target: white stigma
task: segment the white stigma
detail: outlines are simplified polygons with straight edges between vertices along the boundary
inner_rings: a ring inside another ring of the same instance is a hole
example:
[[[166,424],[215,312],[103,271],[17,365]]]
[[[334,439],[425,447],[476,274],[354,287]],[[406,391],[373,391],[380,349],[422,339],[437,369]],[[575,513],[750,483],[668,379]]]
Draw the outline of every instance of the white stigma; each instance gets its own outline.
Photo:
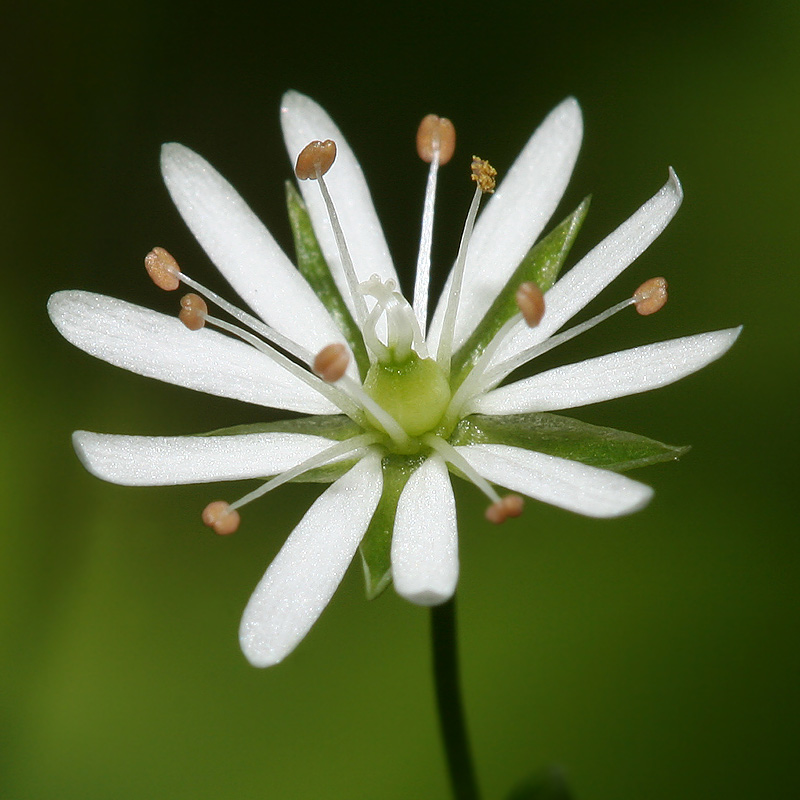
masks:
[[[375,275],[359,285],[359,291],[363,297],[371,297],[376,301],[364,324],[362,331],[365,343],[371,355],[381,363],[400,362],[407,360],[413,349],[420,357],[427,358],[427,350],[417,316],[405,298],[398,290],[393,280],[382,281],[379,276]],[[378,327],[385,327],[385,342],[379,337]]]

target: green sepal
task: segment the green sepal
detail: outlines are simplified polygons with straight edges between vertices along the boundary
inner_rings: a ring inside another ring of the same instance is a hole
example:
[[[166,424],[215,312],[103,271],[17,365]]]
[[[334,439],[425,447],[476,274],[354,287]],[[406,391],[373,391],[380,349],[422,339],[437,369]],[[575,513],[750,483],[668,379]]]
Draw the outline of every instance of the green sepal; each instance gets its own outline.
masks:
[[[549,767],[520,784],[507,796],[507,800],[573,800],[574,796],[568,786],[562,771],[557,767]]]
[[[572,418],[546,413],[528,413],[515,415],[472,415],[460,421],[450,439],[450,443],[455,446],[490,443],[510,445],[619,472],[663,462],[677,460],[691,448],[665,444],[636,434],[590,424]]]
[[[336,323],[352,350],[362,379],[370,365],[369,359],[361,333],[343,299],[320,248],[306,207],[301,197],[292,183],[287,180],[286,185],[287,207],[295,245],[298,269],[311,286]]]
[[[293,419],[239,425],[215,430],[197,436],[231,436],[257,433],[284,432],[321,436],[332,440],[332,442],[344,441],[363,432],[362,428],[345,415],[315,415]],[[358,458],[340,460],[333,464],[313,469],[293,479],[292,482],[329,483],[336,480],[352,468],[357,462]],[[261,476],[265,478],[272,476]]]
[[[454,390],[459,386],[492,340],[506,322],[519,311],[515,298],[518,287],[523,282],[534,281],[544,293],[552,287],[567,257],[588,212],[591,197],[586,197],[580,205],[563,221],[545,237],[532,246],[473,332],[453,357],[451,384]]]
[[[365,579],[366,599],[375,599],[384,591],[391,581],[391,564],[390,560],[391,542],[397,506],[401,494],[409,478],[424,460],[424,456],[406,456],[390,454],[382,458],[383,482],[382,494],[375,512],[359,547]]]

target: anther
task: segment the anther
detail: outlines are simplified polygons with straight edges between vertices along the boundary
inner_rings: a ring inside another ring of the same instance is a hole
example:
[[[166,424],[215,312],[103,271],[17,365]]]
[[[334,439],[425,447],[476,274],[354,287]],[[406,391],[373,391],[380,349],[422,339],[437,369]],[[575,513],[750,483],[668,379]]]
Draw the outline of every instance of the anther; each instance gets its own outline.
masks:
[[[449,162],[454,152],[456,137],[454,125],[450,120],[430,113],[421,122],[417,131],[416,144],[419,157],[426,163],[431,163],[434,158],[435,150],[439,151],[439,164],[443,165]]]
[[[179,314],[180,321],[188,328],[194,331],[204,327],[208,309],[206,302],[198,295],[194,293],[189,293],[182,297],[180,303],[182,308]]]
[[[524,506],[524,500],[518,495],[510,494],[500,499],[499,502],[494,503],[488,507],[485,513],[486,519],[495,524],[501,524],[509,518],[521,516]]]
[[[664,306],[668,299],[667,284],[666,280],[662,277],[655,277],[644,282],[633,294],[633,298],[636,310],[641,315],[649,315],[658,311]]]
[[[515,297],[516,303],[525,321],[529,327],[536,327],[541,321],[545,312],[545,302],[543,293],[537,284],[532,281],[528,281],[521,284],[517,290]]]
[[[296,175],[300,180],[315,179],[324,174],[331,168],[336,156],[336,143],[329,139],[324,141],[315,140],[309,143],[299,154],[296,161],[295,171]]]
[[[154,247],[145,258],[145,267],[150,277],[159,288],[170,291],[178,288],[180,284],[180,268],[173,256],[162,247]]]
[[[223,501],[215,501],[208,504],[202,512],[202,520],[205,525],[211,528],[219,535],[228,535],[233,533],[238,529],[240,522],[240,516],[237,510],[232,510],[227,502]]]
[[[471,164],[472,178],[478,185],[478,186],[483,193],[493,193],[495,188],[497,171],[491,166],[489,162],[473,155]]]
[[[343,377],[349,364],[350,357],[347,348],[342,343],[333,343],[326,346],[319,352],[314,360],[313,367],[315,373],[326,382],[330,383],[334,383]]]

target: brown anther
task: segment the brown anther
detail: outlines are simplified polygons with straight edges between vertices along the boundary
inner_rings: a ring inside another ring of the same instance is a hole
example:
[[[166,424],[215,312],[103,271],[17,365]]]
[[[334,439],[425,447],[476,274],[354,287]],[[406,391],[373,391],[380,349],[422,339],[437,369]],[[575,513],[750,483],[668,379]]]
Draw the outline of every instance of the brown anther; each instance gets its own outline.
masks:
[[[525,321],[529,327],[536,327],[541,321],[545,312],[545,301],[543,293],[537,284],[531,280],[520,284],[516,292],[515,299],[518,307]]]
[[[495,524],[501,524],[509,518],[521,516],[524,506],[524,501],[519,495],[511,494],[501,498],[500,501],[489,506],[485,512],[485,516],[487,520]]]
[[[439,151],[439,164],[443,165],[449,162],[454,152],[456,139],[454,124],[448,119],[430,113],[421,122],[417,131],[416,144],[419,157],[426,163],[431,163],[437,147]]]
[[[473,155],[471,164],[472,178],[476,182],[483,193],[493,193],[495,188],[497,171],[491,166],[489,162]]]
[[[190,293],[182,297],[180,303],[182,308],[179,314],[179,319],[185,326],[191,330],[198,330],[205,325],[205,320],[208,310],[206,302],[198,294]]]
[[[237,510],[230,510],[230,505],[224,501],[215,501],[208,504],[202,512],[202,520],[205,525],[211,528],[219,535],[228,535],[233,533],[238,529],[240,522],[240,516]]]
[[[313,366],[314,372],[325,381],[332,384],[342,378],[345,373],[349,363],[350,357],[347,348],[342,343],[333,343],[323,348],[317,355],[314,361]]]
[[[163,248],[155,247],[145,256],[145,267],[150,277],[159,288],[170,291],[178,288],[180,284],[180,268],[173,256]]]
[[[515,494],[510,494],[501,499],[506,511],[507,517],[512,518],[519,517],[522,513],[524,509],[524,502],[523,498]]]
[[[664,306],[668,299],[667,284],[666,280],[662,277],[655,277],[644,282],[633,294],[636,310],[641,315],[649,315],[658,311]]]
[[[296,161],[295,170],[296,175],[300,180],[315,179],[324,174],[329,170],[335,160],[337,151],[335,142],[330,139],[323,141],[316,140],[309,143],[299,154]]]

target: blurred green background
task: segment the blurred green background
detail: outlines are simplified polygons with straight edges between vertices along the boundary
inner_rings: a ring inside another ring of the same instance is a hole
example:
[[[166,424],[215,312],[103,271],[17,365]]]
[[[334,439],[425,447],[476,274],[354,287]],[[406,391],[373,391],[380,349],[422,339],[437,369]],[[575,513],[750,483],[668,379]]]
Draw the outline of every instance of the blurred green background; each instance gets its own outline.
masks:
[[[158,172],[158,145],[175,139],[201,152],[230,179],[291,253],[282,182],[291,176],[276,116],[286,88],[307,92],[328,108],[361,158],[397,264],[407,277],[414,263],[425,172],[412,150],[417,121],[432,110],[455,120],[461,160],[477,152],[503,171],[549,108],[571,93],[585,114],[585,144],[559,218],[591,191],[594,201],[574,254],[583,254],[657,190],[673,164],[687,190],[684,206],[665,234],[592,308],[607,307],[651,275],[664,274],[672,285],[671,303],[653,319],[624,314],[557,355],[565,361],[649,341],[745,323],[745,332],[731,353],[701,373],[663,390],[576,411],[574,416],[694,447],[684,461],[637,473],[658,491],[649,509],[622,521],[596,522],[530,503],[524,517],[496,530],[483,521],[483,499],[463,484],[457,488],[462,535],[461,617],[464,689],[479,774],[487,798],[498,798],[545,762],[563,764],[580,800],[798,796],[797,500],[797,358],[800,6],[781,0],[718,2],[407,3],[384,7],[294,3],[274,9],[232,1],[207,11],[186,1],[112,3],[40,3],[5,11],[0,196],[7,306],[0,317],[2,380],[0,594],[0,796],[10,800],[140,798],[358,798],[446,798],[448,793],[433,710],[425,611],[387,594],[367,604],[357,564],[312,633],[284,664],[264,672],[248,667],[236,644],[237,620],[253,586],[317,490],[293,485],[249,508],[241,531],[225,540],[199,524],[199,511],[215,496],[238,496],[242,487],[134,489],[106,485],[84,473],[69,445],[72,429],[149,434],[189,433],[264,418],[264,411],[148,381],[92,359],[60,339],[45,315],[45,300],[52,290],[83,287],[171,311],[174,303],[148,283],[140,259],[154,244],[164,245],[201,280],[224,286],[169,202]],[[454,255],[471,188],[452,166],[442,174],[435,256],[442,276]]]

